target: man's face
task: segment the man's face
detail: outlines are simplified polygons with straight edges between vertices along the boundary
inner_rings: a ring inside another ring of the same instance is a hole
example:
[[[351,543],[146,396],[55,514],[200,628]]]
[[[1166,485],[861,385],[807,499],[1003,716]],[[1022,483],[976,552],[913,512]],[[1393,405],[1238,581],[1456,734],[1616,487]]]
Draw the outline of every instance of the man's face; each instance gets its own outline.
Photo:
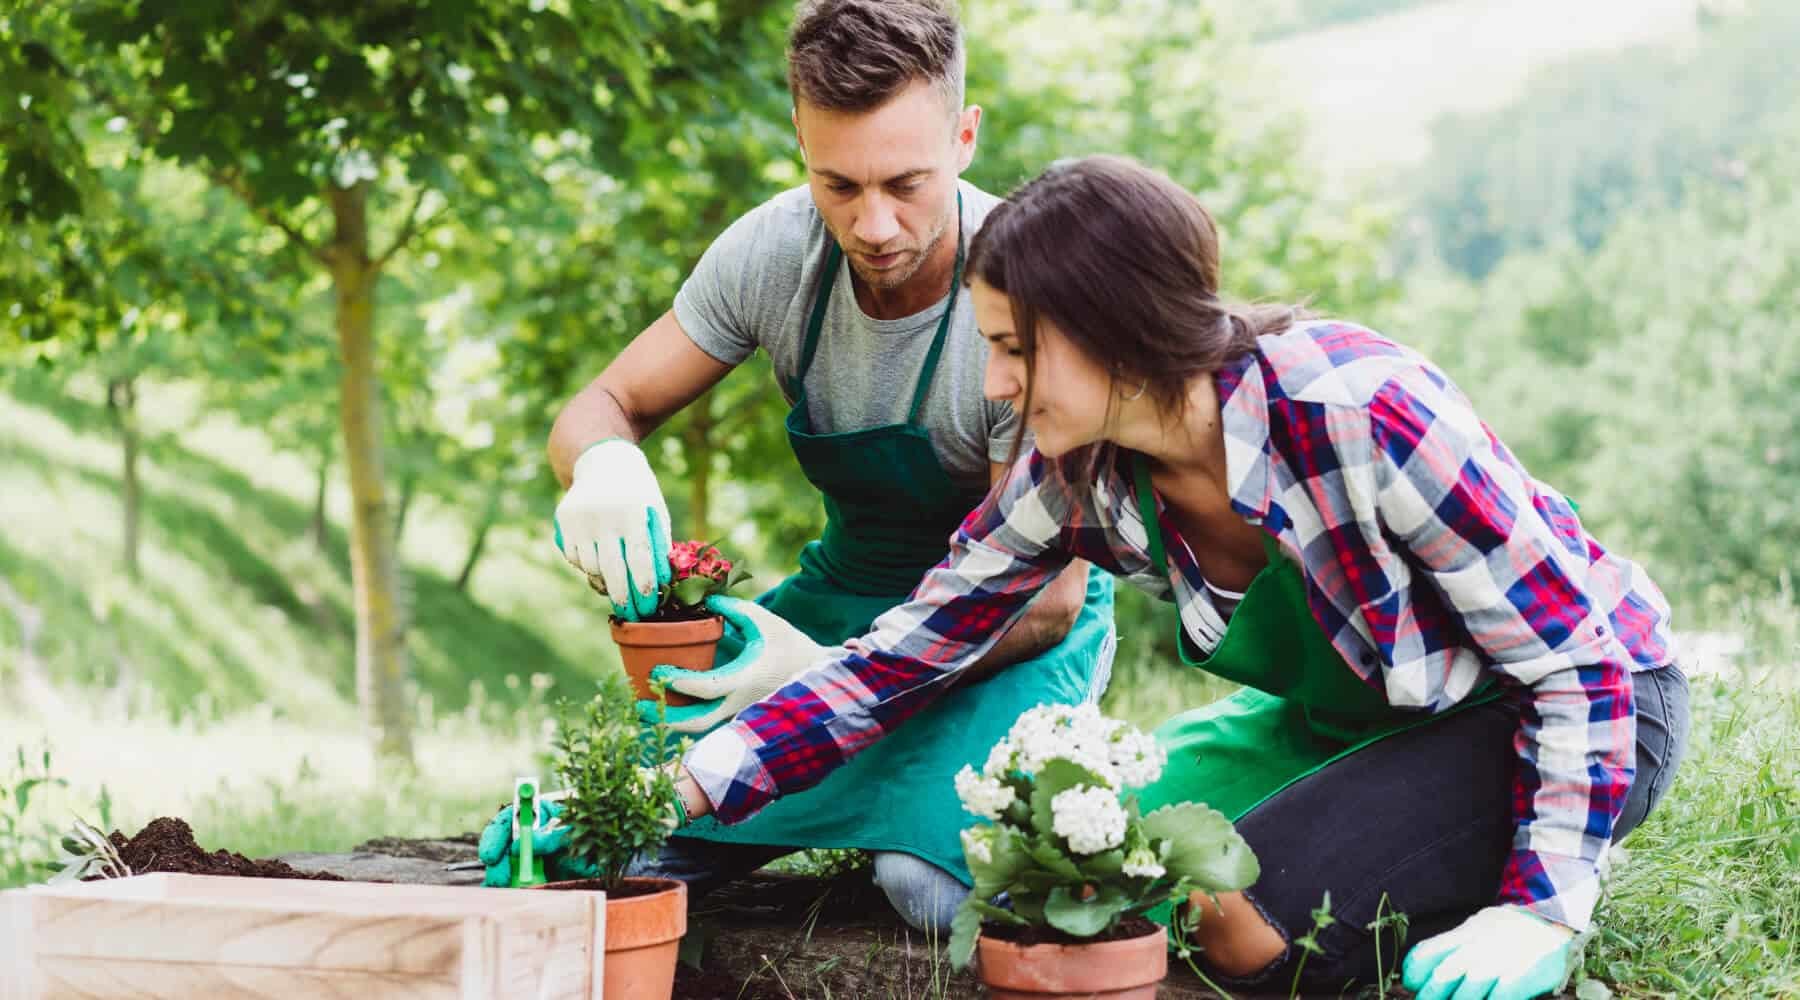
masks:
[[[793,116],[807,168],[809,186],[826,225],[845,252],[856,275],[874,289],[897,289],[913,278],[943,240],[954,233],[957,177],[973,158],[981,109],[972,106],[953,115],[941,95],[926,82],[917,81],[881,106],[866,112],[831,111],[800,101]]]

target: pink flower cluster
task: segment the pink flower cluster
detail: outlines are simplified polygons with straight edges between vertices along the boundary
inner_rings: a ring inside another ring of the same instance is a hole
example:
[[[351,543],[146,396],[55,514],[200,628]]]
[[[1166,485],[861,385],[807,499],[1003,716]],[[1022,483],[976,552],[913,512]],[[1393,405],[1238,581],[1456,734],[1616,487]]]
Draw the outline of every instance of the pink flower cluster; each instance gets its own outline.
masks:
[[[669,556],[672,572],[672,582],[694,577],[699,577],[721,582],[728,579],[734,564],[723,556],[715,546],[696,540],[679,542],[672,545]]]

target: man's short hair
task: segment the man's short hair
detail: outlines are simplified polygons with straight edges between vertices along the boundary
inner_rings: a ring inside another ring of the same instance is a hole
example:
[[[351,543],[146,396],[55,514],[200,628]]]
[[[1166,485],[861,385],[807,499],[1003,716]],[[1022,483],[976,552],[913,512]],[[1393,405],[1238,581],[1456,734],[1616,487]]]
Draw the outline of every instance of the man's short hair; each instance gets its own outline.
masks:
[[[963,107],[965,59],[962,35],[954,0],[800,0],[788,42],[788,78],[792,99],[834,111],[864,112],[880,106],[917,80],[924,80],[937,90],[954,113]]]

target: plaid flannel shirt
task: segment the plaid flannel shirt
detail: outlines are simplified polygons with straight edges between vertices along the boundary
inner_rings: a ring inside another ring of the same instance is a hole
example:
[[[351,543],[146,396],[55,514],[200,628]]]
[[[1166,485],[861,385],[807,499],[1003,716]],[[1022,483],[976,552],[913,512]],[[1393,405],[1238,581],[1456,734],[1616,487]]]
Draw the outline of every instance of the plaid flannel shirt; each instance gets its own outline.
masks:
[[[1674,659],[1667,602],[1640,568],[1587,536],[1567,498],[1528,476],[1446,376],[1419,355],[1366,329],[1343,323],[1309,323],[1260,340],[1256,351],[1217,374],[1232,507],[1249,522],[1261,525],[1303,570],[1311,611],[1349,667],[1396,706],[1440,713],[1465,699],[1491,670],[1522,709],[1512,807],[1517,830],[1498,899],[1579,930],[1587,927],[1600,890],[1597,870],[1634,774],[1635,729],[1630,672],[1661,667]],[[1184,545],[1170,544],[1171,580],[1152,567],[1127,455],[1101,444],[1052,461],[1031,453],[952,537],[950,555],[927,575],[910,600],[886,613],[840,658],[819,664],[695,745],[684,759],[725,823],[744,818],[778,795],[801,791],[937,697],[1023,613],[1032,597],[1072,559],[1085,559],[1178,606],[1190,630],[1204,583]]]

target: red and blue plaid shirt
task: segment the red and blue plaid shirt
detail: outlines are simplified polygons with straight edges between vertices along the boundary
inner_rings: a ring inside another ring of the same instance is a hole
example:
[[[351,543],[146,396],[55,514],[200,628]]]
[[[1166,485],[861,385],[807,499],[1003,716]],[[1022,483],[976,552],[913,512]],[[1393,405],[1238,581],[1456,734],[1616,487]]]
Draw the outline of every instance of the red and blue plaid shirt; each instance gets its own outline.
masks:
[[[1667,602],[1640,568],[1587,536],[1567,498],[1529,477],[1444,374],[1417,354],[1360,326],[1313,322],[1259,340],[1257,350],[1216,375],[1227,454],[1227,481],[1234,511],[1265,530],[1303,570],[1310,610],[1348,666],[1396,706],[1441,712],[1467,698],[1489,672],[1497,673],[1522,708],[1513,799],[1516,832],[1499,899],[1576,929],[1586,928],[1599,894],[1597,870],[1634,774],[1635,729],[1630,672],[1661,667],[1674,659]],[[725,823],[746,817],[777,796],[806,788],[935,698],[1024,612],[1031,598],[1072,559],[1085,559],[1178,606],[1189,630],[1205,585],[1185,546],[1170,545],[1171,578],[1152,567],[1127,457],[1102,444],[1053,461],[1030,452],[1010,477],[952,536],[950,555],[926,576],[910,601],[889,611],[841,657],[820,664],[697,743],[684,759]]]

